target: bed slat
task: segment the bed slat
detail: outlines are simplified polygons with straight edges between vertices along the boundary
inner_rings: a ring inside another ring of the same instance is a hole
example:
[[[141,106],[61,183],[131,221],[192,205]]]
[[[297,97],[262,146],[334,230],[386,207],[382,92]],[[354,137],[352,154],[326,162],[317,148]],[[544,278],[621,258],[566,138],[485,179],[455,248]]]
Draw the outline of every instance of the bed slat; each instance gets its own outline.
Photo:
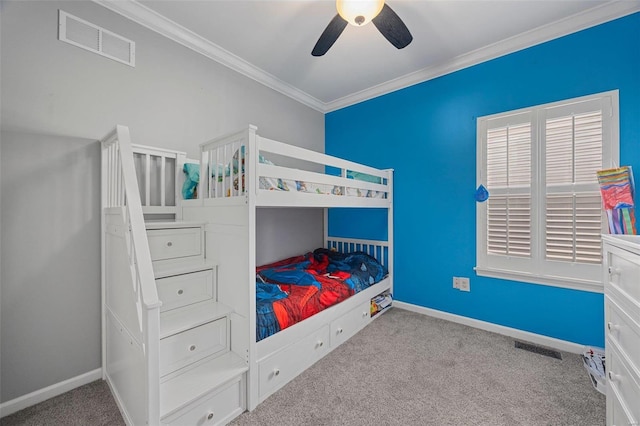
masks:
[[[165,174],[166,162],[166,157],[162,156],[161,159],[161,172],[160,182],[161,180],[160,187],[160,206],[165,206],[166,204],[166,178]]]
[[[144,206],[150,206],[150,197],[151,193],[150,189],[151,185],[150,186],[150,181],[151,171],[150,173],[151,165],[151,158],[150,154],[146,154],[145,157],[145,189],[144,187],[145,195],[145,201]]]

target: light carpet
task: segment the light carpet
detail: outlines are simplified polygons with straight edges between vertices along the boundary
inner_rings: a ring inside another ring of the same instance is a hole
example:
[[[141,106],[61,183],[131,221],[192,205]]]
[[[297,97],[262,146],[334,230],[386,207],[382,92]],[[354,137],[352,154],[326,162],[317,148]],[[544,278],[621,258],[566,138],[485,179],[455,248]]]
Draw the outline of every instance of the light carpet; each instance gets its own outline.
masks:
[[[512,338],[395,308],[378,319],[266,400],[252,412],[243,414],[233,423],[237,425],[437,425],[561,425],[592,426],[605,424],[605,398],[592,387],[579,355],[562,352],[561,360],[515,348]]]
[[[399,309],[393,308],[266,400],[253,411],[244,413],[234,421],[234,425],[389,425],[562,425],[593,426],[605,424],[605,397],[592,388],[579,356],[563,352],[561,360],[515,348],[513,339],[481,330]],[[105,382],[97,381],[1,419],[0,425],[122,425],[123,421]]]

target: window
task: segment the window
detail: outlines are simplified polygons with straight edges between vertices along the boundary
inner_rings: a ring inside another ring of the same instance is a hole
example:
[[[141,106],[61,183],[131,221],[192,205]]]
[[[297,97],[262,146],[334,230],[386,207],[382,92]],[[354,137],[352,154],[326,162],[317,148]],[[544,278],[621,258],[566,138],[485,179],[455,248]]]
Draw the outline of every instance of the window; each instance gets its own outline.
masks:
[[[486,202],[477,204],[477,264],[476,271],[478,275],[593,291],[602,291],[601,276],[601,235],[607,228],[602,214],[600,192],[595,171],[618,166],[619,139],[618,130],[618,91],[613,91],[600,94],[479,118],[477,124],[477,181],[488,189],[490,196]]]

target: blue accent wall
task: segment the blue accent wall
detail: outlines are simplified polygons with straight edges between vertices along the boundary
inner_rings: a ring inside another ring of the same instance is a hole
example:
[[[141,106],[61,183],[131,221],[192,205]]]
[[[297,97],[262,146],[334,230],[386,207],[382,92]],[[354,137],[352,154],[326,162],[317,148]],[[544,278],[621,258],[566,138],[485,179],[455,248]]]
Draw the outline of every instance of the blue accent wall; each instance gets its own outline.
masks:
[[[620,105],[620,157],[622,165],[633,165],[638,183],[640,167],[640,12],[489,61],[352,106],[326,114],[326,153],[377,167],[395,169],[394,229],[395,249],[395,298],[401,301],[577,343],[604,346],[603,294],[476,276],[474,271],[476,238],[476,208],[473,196],[476,185],[476,119],[482,116],[611,90],[618,89]],[[366,220],[349,218],[366,232],[374,232],[386,223],[374,212]],[[338,224],[348,223],[350,212],[333,212],[330,232],[336,235],[349,231]],[[471,277],[471,293],[465,293],[452,288],[452,276]]]

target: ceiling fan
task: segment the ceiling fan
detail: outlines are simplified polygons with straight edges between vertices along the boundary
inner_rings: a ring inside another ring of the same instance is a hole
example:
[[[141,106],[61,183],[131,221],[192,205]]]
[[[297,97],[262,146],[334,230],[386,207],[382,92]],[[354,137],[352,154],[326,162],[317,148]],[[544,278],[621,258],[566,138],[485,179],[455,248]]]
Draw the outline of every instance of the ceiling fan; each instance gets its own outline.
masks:
[[[355,26],[362,26],[371,21],[384,37],[393,45],[400,50],[410,44],[413,38],[405,24],[391,8],[386,4],[384,0],[336,0],[336,7],[338,12],[325,29],[318,40],[312,51],[312,56],[322,56],[328,51],[342,33],[348,23]]]

